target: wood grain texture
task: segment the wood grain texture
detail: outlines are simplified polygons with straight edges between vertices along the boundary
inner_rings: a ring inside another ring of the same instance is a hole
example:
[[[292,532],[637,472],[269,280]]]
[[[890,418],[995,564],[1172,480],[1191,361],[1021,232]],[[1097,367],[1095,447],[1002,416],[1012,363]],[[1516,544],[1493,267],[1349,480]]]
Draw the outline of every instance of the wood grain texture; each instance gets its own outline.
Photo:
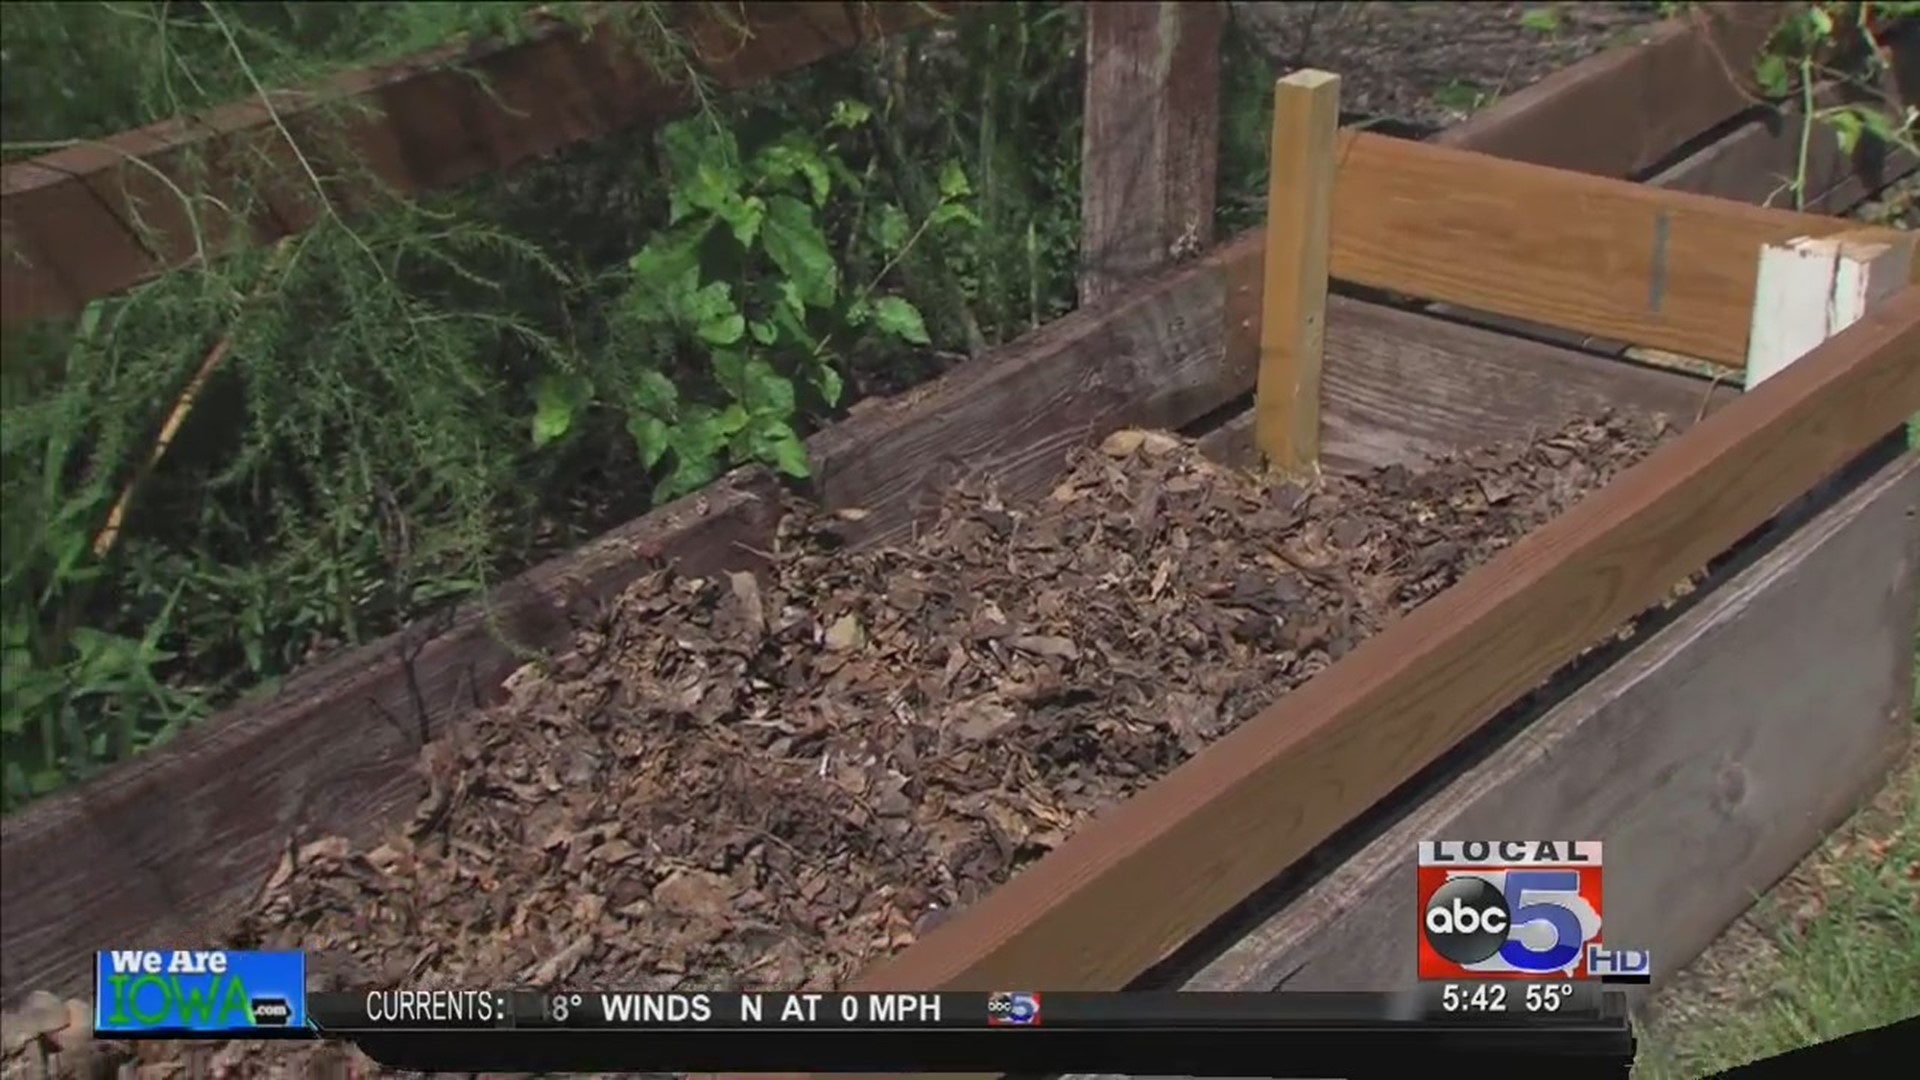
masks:
[[[1256,441],[1270,462],[1287,475],[1311,479],[1319,470],[1322,353],[1324,348],[1336,148],[1340,114],[1339,77],[1325,72],[1306,70],[1287,75],[1275,85],[1262,285],[1260,355],[1255,404]]]
[[[1920,408],[1920,290],[1908,290],[1755,391],[1740,398],[1444,593],[1388,627],[1330,668],[1135,797],[1101,815],[1049,855],[856,984],[861,990],[1032,985],[1111,990],[1126,985],[1601,638]]]
[[[1648,186],[1765,205],[1778,193],[1778,177],[1796,168],[1800,138],[1791,120],[1758,106],[1741,73],[1748,72],[1785,4],[1697,4],[1687,18],[1654,27],[1643,44],[1612,49],[1561,71],[1436,136],[1434,142],[1514,160],[1613,177],[1638,177],[1648,172],[1702,132],[1744,114],[1764,114],[1649,176]],[[1829,140],[1815,140],[1809,156],[1809,211],[1837,215],[1917,166],[1911,155],[1862,153],[1844,159]],[[1431,304],[1428,311],[1591,351],[1623,353],[1631,343],[1449,304]],[[1911,97],[1899,87],[1920,85],[1920,33],[1889,36],[1894,58],[1887,91],[1894,102]],[[1621,100],[1641,103],[1634,111],[1618,110]],[[1578,107],[1578,122],[1565,123]]]
[[[1666,416],[1681,430],[1739,395],[1736,386],[1621,363],[1563,347],[1506,336],[1493,331],[1335,296],[1330,298],[1323,375],[1321,464],[1325,470],[1352,475],[1388,465],[1414,466],[1437,455],[1519,437],[1612,407]],[[1254,413],[1248,410],[1204,437],[1201,449],[1210,456],[1235,465],[1255,464]]]
[[[194,218],[211,254],[244,242],[264,243],[310,227],[323,211],[300,157],[289,151],[282,124],[323,176],[350,172],[353,161],[402,194],[447,187],[628,125],[681,112],[691,104],[685,86],[660,76],[619,34],[605,29],[583,38],[573,26],[547,21],[520,44],[450,45],[392,64],[346,72],[315,87],[277,92],[266,102],[253,98],[6,166],[0,177],[0,315],[6,322],[67,313],[200,257]],[[937,3],[855,5],[810,2],[688,6],[684,27],[703,72],[722,88],[754,84],[852,47],[861,40],[915,26],[964,5]],[[234,221],[210,198],[189,210],[173,191],[204,189],[227,205],[244,206],[241,176],[266,204]],[[351,209],[354,192],[341,190],[334,195]]]
[[[1218,150],[1220,74],[1219,61],[1227,5],[1216,0],[1094,4],[1086,7],[1080,301],[1085,305],[1109,296],[1163,265],[1201,251],[1212,243]]]
[[[1802,236],[1822,236],[1857,226],[1845,220],[1772,209],[1559,170],[1362,132],[1345,134],[1334,202],[1333,275],[1341,280],[1692,356],[1738,369],[1744,365],[1760,247]]]
[[[1637,177],[1661,163],[1681,146],[1756,103],[1748,74],[1772,30],[1790,5],[1777,3],[1703,3],[1690,5],[1686,16],[1654,26],[1640,43],[1608,50],[1563,69],[1435,137],[1436,142],[1512,160],[1526,161],[1603,176]]]
[[[165,931],[176,940],[213,940],[270,869],[290,834],[342,833],[362,839],[406,816],[414,789],[408,776],[420,727],[430,734],[486,696],[515,663],[513,651],[477,627],[470,608],[452,626],[430,621],[293,678],[271,701],[228,709],[153,755],[0,820],[0,1002],[37,988],[80,994],[88,983],[73,957]],[[1066,450],[1127,423],[1178,428],[1231,402],[1253,388],[1263,236],[1256,229],[1201,259],[1052,324],[899,399],[871,405],[809,441],[820,497],[831,505],[869,507],[869,543],[904,536],[963,468],[989,469],[1010,492],[1042,490],[1061,469]],[[664,554],[696,558],[693,567],[740,569],[752,556],[734,542],[764,547],[766,500],[737,504],[718,487],[619,529],[599,544],[530,572],[496,594],[491,608],[525,646],[555,645],[564,632],[554,596],[609,597],[644,570],[645,560],[620,552],[621,538],[654,537]],[[1559,124],[1591,127],[1594,108],[1612,108],[1610,95],[1637,98],[1648,67],[1631,63],[1557,83],[1570,103]],[[1505,102],[1534,123],[1553,114],[1552,101],[1538,86]],[[677,528],[665,519],[705,497],[719,526]],[[263,811],[248,772],[271,776],[273,789]],[[400,735],[370,702],[379,702],[412,731]],[[1478,138],[1500,143],[1502,127],[1481,123]],[[142,792],[196,792],[153,802]],[[1567,163],[1549,147],[1531,160]]]
[[[1753,116],[1722,137],[1647,177],[1647,186],[1767,206],[1789,206],[1793,203],[1784,185],[1799,170],[1800,116],[1757,107],[1748,111]],[[1808,145],[1805,212],[1841,216],[1875,193],[1920,168],[1920,157],[1901,149],[1868,142],[1851,155],[1841,153],[1835,139],[1815,137]],[[1432,304],[1425,309],[1454,318],[1596,352],[1624,354],[1631,343],[1444,304]],[[1901,85],[1920,85],[1920,29],[1885,38],[1894,59],[1883,89],[1887,101],[1899,105],[1908,99]],[[1837,103],[1843,96],[1831,87],[1819,99],[1824,106]]]
[[[1920,457],[1909,454],[1883,468],[1485,758],[1427,793],[1412,792],[1407,813],[1194,974],[1186,990],[1395,989],[1414,982],[1414,849],[1421,839],[1513,836],[1599,838],[1607,844],[1606,931],[1608,940],[1652,949],[1657,971],[1670,974],[1685,965],[1871,792],[1911,735],[1912,643],[1920,601]]]

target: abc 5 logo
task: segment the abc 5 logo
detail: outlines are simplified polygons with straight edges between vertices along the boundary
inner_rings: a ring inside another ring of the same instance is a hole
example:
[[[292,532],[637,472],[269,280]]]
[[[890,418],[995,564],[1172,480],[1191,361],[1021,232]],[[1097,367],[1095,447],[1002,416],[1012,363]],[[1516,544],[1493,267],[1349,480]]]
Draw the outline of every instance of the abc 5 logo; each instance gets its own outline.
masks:
[[[1039,1023],[1040,1003],[1039,994],[1032,992],[996,992],[990,996],[987,1004],[988,1024],[996,1026],[1030,1026]]]
[[[1425,978],[1447,978],[1465,974],[1498,977],[1572,977],[1583,973],[1586,943],[1598,939],[1602,920],[1598,904],[1598,881],[1574,869],[1515,869],[1453,872],[1426,897],[1421,915],[1420,975]]]

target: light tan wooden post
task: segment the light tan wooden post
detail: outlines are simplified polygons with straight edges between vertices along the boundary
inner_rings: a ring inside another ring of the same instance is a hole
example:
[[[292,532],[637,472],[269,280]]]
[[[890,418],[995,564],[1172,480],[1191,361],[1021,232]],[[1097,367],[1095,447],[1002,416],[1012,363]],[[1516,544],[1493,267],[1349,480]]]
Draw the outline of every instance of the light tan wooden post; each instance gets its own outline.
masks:
[[[1279,80],[1276,85],[1263,277],[1260,363],[1256,395],[1256,442],[1271,465],[1296,478],[1319,474],[1319,408],[1339,106],[1339,77],[1325,72],[1304,69]]]

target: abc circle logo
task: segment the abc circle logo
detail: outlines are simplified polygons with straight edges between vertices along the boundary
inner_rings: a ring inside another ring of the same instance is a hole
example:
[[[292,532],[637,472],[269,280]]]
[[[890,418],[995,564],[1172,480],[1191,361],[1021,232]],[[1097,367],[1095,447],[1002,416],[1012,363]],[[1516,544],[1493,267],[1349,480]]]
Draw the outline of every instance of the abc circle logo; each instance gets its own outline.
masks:
[[[1029,1025],[1038,1022],[1039,1006],[1038,995],[1032,992],[997,992],[989,998],[988,1007],[990,1020],[995,1023],[1009,1025]]]
[[[1509,871],[1494,874],[1456,874],[1433,892],[1421,917],[1425,940],[1440,957],[1471,970],[1543,974],[1571,969],[1583,954],[1585,942],[1598,935],[1601,917],[1579,892],[1580,876],[1574,871]]]

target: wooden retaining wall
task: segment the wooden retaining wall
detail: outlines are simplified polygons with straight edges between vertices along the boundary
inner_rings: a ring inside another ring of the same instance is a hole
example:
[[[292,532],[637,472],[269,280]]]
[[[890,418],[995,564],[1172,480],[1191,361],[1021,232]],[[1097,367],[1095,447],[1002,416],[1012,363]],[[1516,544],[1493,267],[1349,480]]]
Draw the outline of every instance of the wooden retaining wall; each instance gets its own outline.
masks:
[[[693,101],[686,80],[660,72],[618,33],[605,29],[584,36],[577,27],[548,18],[520,42],[446,46],[401,61],[342,73],[314,87],[280,91],[4,166],[0,176],[0,318],[7,322],[67,313],[168,271],[241,242],[266,243],[311,227],[325,211],[312,188],[310,164],[325,176],[349,160],[401,195],[447,187],[630,125],[683,112]],[[885,34],[920,25],[968,5],[949,3],[783,3],[683,4],[678,26],[701,73],[723,89],[762,82]],[[265,205],[236,221],[223,214],[243,182]],[[176,191],[202,191],[227,197],[183,203]]]
[[[1085,826],[1069,842],[855,984],[859,990],[972,989],[1019,984],[1099,989],[1124,987],[1535,687],[1584,649],[1661,600],[1669,590],[1920,409],[1920,288],[1909,288],[1792,366],[1723,408],[1592,496],[1395,623],[1149,788]]]
[[[440,625],[419,627],[301,674],[267,707],[224,714],[162,750],[0,822],[6,919],[0,990],[8,998],[33,988],[79,990],[84,950],[131,940],[208,940],[252,893],[262,874],[294,839],[335,832],[363,840],[405,812],[413,796],[412,760],[421,740],[491,694],[519,659],[490,633],[489,608],[469,604]],[[865,506],[868,543],[900,535],[958,469],[991,469],[1012,495],[1038,490],[1057,472],[1065,449],[1127,424],[1180,427],[1235,400],[1252,386],[1247,281],[1261,257],[1257,231],[1202,259],[1077,313],[899,400],[878,404],[811,440],[820,497],[830,506]],[[1738,113],[1747,104],[1719,65],[1700,67],[1707,27],[1664,31],[1653,43],[1576,66],[1445,137],[1442,141],[1623,176],[1648,169],[1693,135]],[[565,640],[571,613],[610,596],[656,558],[680,558],[695,572],[746,566],[774,520],[766,479],[751,470],[619,529],[574,555],[526,574],[491,600],[491,618],[521,645],[544,649]],[[1460,362],[1515,349],[1513,339],[1464,326],[1437,333],[1431,320],[1344,300],[1330,316],[1328,414],[1367,405],[1337,389],[1342,356],[1371,356],[1390,366],[1417,340],[1428,357]],[[1608,149],[1592,136],[1620,106],[1658,85],[1687,106],[1661,111],[1673,138],[1662,147],[1641,136]],[[1820,443],[1734,506],[1728,522],[1751,516],[1844,444]],[[968,972],[951,944],[917,953],[911,973],[922,989]],[[1680,377],[1651,372],[1633,376],[1649,396],[1675,402],[1700,390]],[[1313,828],[1363,808],[1377,776],[1316,811]],[[1111,961],[1056,984],[1095,985],[1141,960],[1139,950],[1124,950]],[[1584,129],[1589,138],[1527,150],[1515,131]],[[1820,394],[1773,417],[1830,418]],[[1032,927],[981,944],[1003,960]],[[1071,957],[1035,955],[1034,976],[1055,974]],[[1855,355],[1834,378],[1851,387],[1865,361]],[[1901,328],[1877,324],[1881,345],[1905,343]],[[1229,892],[1256,868],[1246,864],[1222,881]],[[960,920],[977,930],[1007,905]],[[1588,367],[1594,394],[1603,394],[1604,369]],[[1377,455],[1356,435],[1355,463]],[[1467,720],[1433,733],[1438,747]],[[1700,121],[1683,131],[1675,112]],[[1193,906],[1201,914],[1226,893]],[[1870,414],[1875,402],[1847,401]]]

